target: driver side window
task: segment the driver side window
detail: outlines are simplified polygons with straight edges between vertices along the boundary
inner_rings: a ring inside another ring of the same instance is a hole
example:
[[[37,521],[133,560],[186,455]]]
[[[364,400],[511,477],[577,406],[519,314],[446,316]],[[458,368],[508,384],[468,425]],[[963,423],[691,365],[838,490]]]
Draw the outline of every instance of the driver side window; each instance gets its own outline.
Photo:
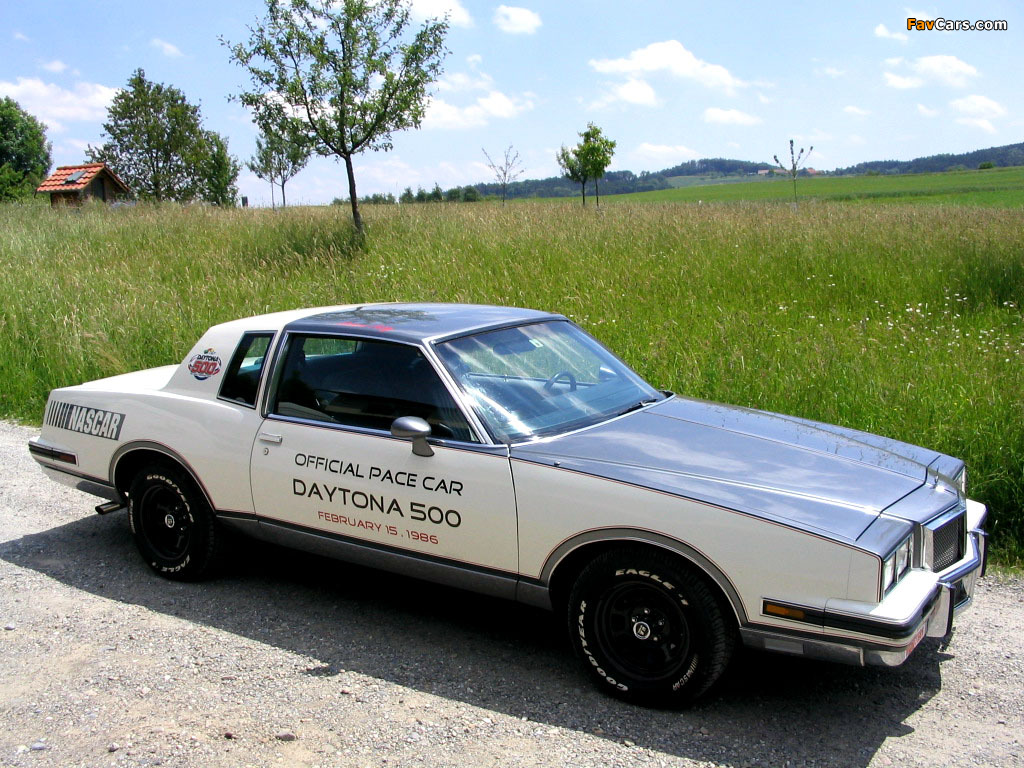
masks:
[[[472,432],[464,416],[428,361],[416,346],[362,339],[294,334],[288,340],[283,355],[283,367],[272,406],[271,412],[279,415],[384,431],[388,431],[394,419],[403,416],[418,416],[431,424],[433,436],[473,442]]]

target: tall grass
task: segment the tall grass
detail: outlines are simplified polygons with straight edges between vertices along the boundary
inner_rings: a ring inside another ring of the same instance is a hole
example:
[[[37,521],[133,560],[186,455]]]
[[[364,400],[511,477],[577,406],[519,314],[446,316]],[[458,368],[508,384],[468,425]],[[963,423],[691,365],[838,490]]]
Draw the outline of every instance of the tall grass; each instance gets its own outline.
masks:
[[[445,205],[367,208],[367,246],[355,248],[348,217],[338,207],[232,211],[178,207],[69,211],[0,207],[0,292],[0,414],[38,423],[49,388],[179,360],[209,324],[277,309],[357,301],[456,301],[511,304],[565,312],[609,345],[654,384],[690,395],[789,413],[884,434],[967,459],[972,493],[992,509],[994,541],[1001,561],[1019,564],[1024,556],[1024,258],[1024,213],[1014,209],[804,204],[798,209],[766,203],[732,205],[618,204],[598,212],[568,202],[509,206]]]

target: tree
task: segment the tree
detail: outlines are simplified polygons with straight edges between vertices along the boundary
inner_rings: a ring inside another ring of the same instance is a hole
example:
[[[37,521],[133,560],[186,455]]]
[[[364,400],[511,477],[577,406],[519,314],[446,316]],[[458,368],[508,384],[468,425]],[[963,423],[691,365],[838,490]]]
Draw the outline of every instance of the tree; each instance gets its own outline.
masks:
[[[14,199],[31,193],[47,174],[51,165],[51,145],[46,139],[44,125],[32,115],[24,111],[17,102],[5,96],[0,102],[0,200]]]
[[[280,185],[282,206],[286,206],[285,189],[286,183],[305,167],[309,159],[311,152],[309,144],[305,142],[305,138],[298,130],[290,130],[284,135],[272,126],[264,125],[261,129],[261,134],[256,141],[256,152],[252,159],[247,163],[247,167],[260,178],[272,184],[272,206],[273,204],[273,185]]]
[[[583,205],[585,207],[586,192],[585,187],[588,177],[583,164],[578,157],[576,151],[578,147],[571,150],[567,148],[563,145],[556,155],[556,159],[565,177],[571,181],[581,185]]]
[[[241,168],[236,159],[229,154],[226,139],[211,131],[205,131],[205,139],[208,155],[201,169],[203,185],[201,195],[204,200],[220,206],[235,206],[238,196],[237,179]]]
[[[598,179],[604,175],[614,153],[616,142],[604,137],[600,128],[592,123],[588,123],[587,129],[579,134],[582,142],[570,149],[562,146],[556,157],[565,177],[576,183],[581,184],[583,204],[585,207],[585,185],[588,180],[594,179],[597,203],[599,207],[599,198]]]
[[[137,69],[129,79],[127,88],[117,93],[108,111],[108,120],[103,126],[108,141],[98,148],[89,147],[88,154],[93,162],[106,162],[141,199],[187,201],[198,198],[210,199],[214,202],[232,201],[237,190],[232,193],[239,166],[228,153],[226,141],[215,132],[203,130],[200,108],[189,103],[180,89],[147,80],[143,69]]]
[[[338,157],[345,163],[353,221],[358,233],[363,234],[363,222],[359,211],[353,157],[366,150],[386,151],[392,148],[392,132],[419,127],[424,116],[430,84],[441,75],[448,21],[431,19],[415,30],[409,28],[409,10],[403,0],[267,0],[267,16],[250,30],[249,42],[230,46],[232,60],[248,70],[254,89],[240,93],[236,98],[255,112],[258,122],[280,126],[286,118],[294,118],[317,155]]]
[[[399,197],[399,203],[406,204],[415,202],[415,197],[410,187],[406,187]]]
[[[776,164],[785,174],[791,177],[793,185],[794,206],[798,205],[797,198],[796,181],[798,173],[802,165],[805,164],[810,154],[813,150],[813,146],[808,149],[805,156],[805,152],[802,147],[798,154],[794,154],[794,141],[790,138],[789,143],[791,162],[788,168],[780,162],[777,155],[772,156]]]
[[[502,205],[505,205],[507,187],[509,183],[514,182],[523,172],[517,151],[510,144],[505,150],[503,162],[495,163],[485,149],[481,149],[487,159],[487,164],[494,174],[497,184],[500,185]]]

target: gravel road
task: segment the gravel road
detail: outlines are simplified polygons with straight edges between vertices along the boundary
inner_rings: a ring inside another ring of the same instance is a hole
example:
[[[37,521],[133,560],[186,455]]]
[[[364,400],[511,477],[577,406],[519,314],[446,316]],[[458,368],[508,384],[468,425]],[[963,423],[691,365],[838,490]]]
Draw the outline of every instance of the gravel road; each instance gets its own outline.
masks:
[[[100,517],[91,511],[98,500],[46,480],[24,448],[32,429],[0,423],[0,460],[7,468],[0,489],[0,763],[4,766],[541,766],[1024,766],[1024,582],[991,574],[980,585],[975,606],[963,616],[948,648],[927,640],[905,666],[892,670],[854,668],[741,651],[720,686],[696,708],[678,712],[650,711],[619,703],[594,690],[572,657],[562,624],[545,612],[251,543],[240,543],[225,576],[203,584],[177,584],[154,577],[137,556],[124,513]]]

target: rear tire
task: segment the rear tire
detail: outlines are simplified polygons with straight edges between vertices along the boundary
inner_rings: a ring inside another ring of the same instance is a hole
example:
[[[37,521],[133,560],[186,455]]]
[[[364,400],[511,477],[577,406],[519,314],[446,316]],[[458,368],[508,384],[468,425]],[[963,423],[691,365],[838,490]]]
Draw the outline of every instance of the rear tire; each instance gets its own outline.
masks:
[[[645,706],[680,706],[690,703],[707,691],[725,670],[735,645],[735,634],[722,603],[705,576],[679,558],[651,549],[632,547],[606,552],[585,567],[572,588],[568,608],[568,621],[573,646],[600,689],[615,696]]]
[[[185,581],[198,580],[209,574],[216,563],[223,538],[223,533],[206,499],[189,476],[178,468],[155,463],[143,468],[134,478],[129,491],[129,519],[138,549],[146,562],[155,572],[169,579]]]

